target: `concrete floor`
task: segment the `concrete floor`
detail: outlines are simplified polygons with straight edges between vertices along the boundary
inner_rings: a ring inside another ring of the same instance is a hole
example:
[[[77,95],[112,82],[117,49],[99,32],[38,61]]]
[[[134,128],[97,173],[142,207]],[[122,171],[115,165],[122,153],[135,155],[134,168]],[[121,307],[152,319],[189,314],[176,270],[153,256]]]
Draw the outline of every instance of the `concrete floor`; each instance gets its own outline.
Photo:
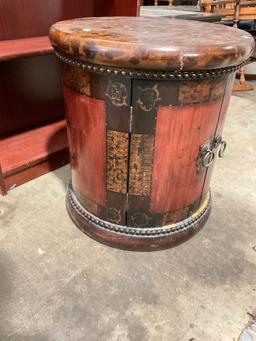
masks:
[[[0,199],[0,341],[182,341],[233,341],[237,339],[249,320],[248,313],[252,313],[256,305],[256,190],[256,91],[233,95],[224,133],[228,146],[224,160],[218,160],[212,185],[213,207],[211,216],[205,229],[189,241],[173,249],[151,253],[135,253],[117,250],[100,244],[84,235],[70,220],[65,208],[65,192],[69,177],[69,166],[64,167],[19,187]]]

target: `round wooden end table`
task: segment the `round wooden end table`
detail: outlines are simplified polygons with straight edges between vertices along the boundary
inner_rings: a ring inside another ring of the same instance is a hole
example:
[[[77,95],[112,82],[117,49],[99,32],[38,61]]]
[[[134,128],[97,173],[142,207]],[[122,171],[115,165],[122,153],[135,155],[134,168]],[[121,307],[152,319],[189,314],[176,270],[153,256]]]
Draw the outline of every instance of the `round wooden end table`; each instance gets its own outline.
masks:
[[[55,23],[50,30],[50,38],[57,55],[61,60],[72,175],[67,197],[67,206],[71,217],[86,234],[108,245],[129,250],[158,250],[173,246],[184,241],[196,233],[206,222],[210,213],[211,201],[209,186],[215,160],[224,154],[226,143],[222,136],[222,130],[236,72],[250,56],[254,45],[253,37],[243,31],[214,24],[176,19],[137,17],[106,17],[77,19]]]

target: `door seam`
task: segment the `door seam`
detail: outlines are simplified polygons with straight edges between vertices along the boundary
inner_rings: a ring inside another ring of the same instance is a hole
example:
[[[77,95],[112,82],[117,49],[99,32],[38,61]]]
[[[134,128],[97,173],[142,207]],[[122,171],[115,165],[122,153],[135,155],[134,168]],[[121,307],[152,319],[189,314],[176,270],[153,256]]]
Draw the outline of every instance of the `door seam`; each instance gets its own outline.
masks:
[[[131,78],[130,92],[131,90],[130,97],[130,101],[129,106],[130,104],[129,117],[129,123],[128,142],[128,146],[127,165],[127,177],[126,192],[126,196],[125,215],[125,223],[128,227],[128,220],[129,200],[129,187],[130,175],[130,171],[131,151],[131,137],[132,133],[133,115],[133,90],[133,81]]]

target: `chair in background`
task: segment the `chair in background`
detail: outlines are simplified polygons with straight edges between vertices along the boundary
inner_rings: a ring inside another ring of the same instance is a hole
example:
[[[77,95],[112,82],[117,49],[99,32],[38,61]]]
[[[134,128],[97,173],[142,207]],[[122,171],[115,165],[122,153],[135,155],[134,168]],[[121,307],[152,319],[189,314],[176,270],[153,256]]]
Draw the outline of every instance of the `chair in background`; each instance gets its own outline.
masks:
[[[157,6],[158,6],[158,3],[161,2],[165,2],[169,5],[167,6],[172,6],[173,2],[173,0],[159,0],[161,1],[157,0],[152,0],[154,1],[154,5]],[[144,0],[140,0],[140,5],[143,6],[144,4]]]
[[[250,0],[246,1],[242,0],[200,0],[199,4],[202,11],[207,12],[214,13],[222,16],[222,22],[227,25],[242,29],[250,33],[256,38],[256,0]],[[245,81],[245,68],[243,67],[239,72],[239,83],[234,85],[233,91],[244,91],[253,89],[253,85]],[[248,63],[256,61],[256,54],[255,52],[248,62]],[[256,75],[250,75],[250,79],[256,79]]]
[[[165,0],[165,2],[167,2],[169,6],[172,6],[173,0]],[[154,0],[154,5],[157,6],[158,6],[158,4],[159,0]]]

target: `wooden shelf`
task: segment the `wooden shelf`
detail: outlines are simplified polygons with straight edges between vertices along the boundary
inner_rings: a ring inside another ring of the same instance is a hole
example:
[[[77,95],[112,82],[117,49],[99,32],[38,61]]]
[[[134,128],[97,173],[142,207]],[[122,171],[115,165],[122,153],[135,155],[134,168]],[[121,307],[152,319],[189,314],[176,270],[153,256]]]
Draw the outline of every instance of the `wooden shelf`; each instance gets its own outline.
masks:
[[[0,150],[1,170],[0,177],[2,177],[0,183],[2,188],[1,191],[4,195],[9,190],[23,183],[41,175],[51,170],[55,169],[68,162],[68,148],[65,119],[23,133],[9,137],[0,141]]]
[[[5,194],[10,189],[58,167],[68,162],[67,139],[64,120],[56,123],[51,123],[64,118],[64,107],[59,71],[59,63],[53,55],[53,49],[47,36],[50,26],[57,21],[81,17],[124,15],[137,15],[138,0],[127,0],[123,1],[111,0],[107,1],[99,0],[46,0],[42,1],[28,0],[1,1],[0,20],[0,94],[0,133],[2,137],[8,137],[0,142],[0,193]],[[15,133],[24,130],[28,132],[17,134]]]
[[[6,40],[0,41],[0,61],[4,61],[24,57],[29,57],[39,55],[43,55],[52,53],[53,49],[47,36],[38,37],[21,39]]]

